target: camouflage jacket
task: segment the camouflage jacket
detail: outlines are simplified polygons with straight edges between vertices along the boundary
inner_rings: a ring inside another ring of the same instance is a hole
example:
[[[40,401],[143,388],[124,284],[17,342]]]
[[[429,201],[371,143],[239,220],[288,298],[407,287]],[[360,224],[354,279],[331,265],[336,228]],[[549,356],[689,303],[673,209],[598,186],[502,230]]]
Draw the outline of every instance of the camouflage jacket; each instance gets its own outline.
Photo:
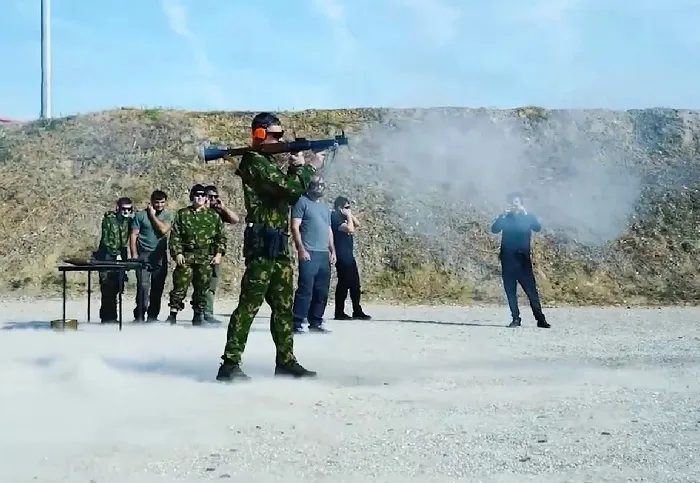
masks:
[[[203,263],[209,261],[214,254],[218,253],[225,254],[227,246],[227,239],[221,218],[213,209],[205,208],[198,211],[191,206],[177,210],[169,236],[169,251],[173,259],[179,254],[184,254],[186,258]]]
[[[243,155],[237,171],[242,180],[245,207],[247,212],[245,223],[259,223],[289,233],[289,209],[307,189],[312,177],[315,172],[315,168],[308,166],[297,167],[289,166],[286,173],[279,167],[274,157],[252,152],[248,152]]]
[[[118,215],[115,211],[105,212],[102,219],[100,243],[98,253],[113,256],[120,255],[126,258],[131,224],[131,219]]]

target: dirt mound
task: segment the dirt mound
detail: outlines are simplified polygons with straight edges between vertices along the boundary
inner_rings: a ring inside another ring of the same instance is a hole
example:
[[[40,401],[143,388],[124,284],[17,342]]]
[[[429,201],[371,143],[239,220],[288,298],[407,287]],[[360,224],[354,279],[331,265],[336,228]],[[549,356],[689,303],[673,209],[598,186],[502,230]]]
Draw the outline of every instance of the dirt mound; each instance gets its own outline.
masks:
[[[464,122],[487,122],[494,130],[518,125],[518,136],[526,139],[533,204],[552,203],[536,195],[581,167],[574,164],[582,148],[570,132],[586,133],[589,149],[593,141],[603,163],[627,172],[640,182],[619,234],[603,243],[590,241],[597,234],[562,225],[546,227],[535,243],[535,264],[543,300],[549,303],[696,303],[700,294],[698,226],[700,115],[696,112],[661,109],[630,111],[548,111],[533,107],[505,111],[460,109],[399,110],[362,109],[284,113],[285,124],[307,138],[327,137],[344,129],[353,145],[329,167],[330,199],[341,192],[354,198],[364,227],[357,239],[364,289],[369,297],[414,302],[503,301],[496,250],[498,240],[487,230],[499,207],[481,197],[466,198],[460,193],[479,192],[479,186],[436,182],[417,196],[413,187],[401,180],[416,179],[415,162],[406,167],[390,163],[371,134],[371,126],[398,126],[439,117]],[[230,206],[243,213],[240,182],[227,164],[204,165],[197,160],[196,149],[202,142],[245,145],[252,112],[199,113],[124,109],[27,124],[0,126],[0,185],[3,207],[0,253],[4,265],[0,280],[4,291],[54,295],[59,288],[55,264],[65,257],[89,255],[98,242],[100,218],[119,196],[130,195],[138,206],[144,205],[150,192],[158,187],[169,193],[172,207],[187,203],[188,186],[196,182],[214,182]],[[235,292],[242,272],[240,226],[229,228],[231,250],[224,266],[223,292]],[[71,290],[81,287],[85,278],[71,275]],[[435,166],[425,170],[426,176],[434,175]],[[597,216],[590,208],[585,216]]]

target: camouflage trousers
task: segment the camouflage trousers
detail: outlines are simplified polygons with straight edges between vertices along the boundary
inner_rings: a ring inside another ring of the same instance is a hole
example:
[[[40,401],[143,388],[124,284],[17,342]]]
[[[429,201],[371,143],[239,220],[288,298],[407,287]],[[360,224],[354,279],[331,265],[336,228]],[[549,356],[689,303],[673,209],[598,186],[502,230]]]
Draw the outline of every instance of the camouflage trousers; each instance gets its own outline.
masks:
[[[173,272],[173,287],[170,292],[169,301],[169,306],[172,311],[180,311],[184,309],[184,301],[191,283],[193,287],[193,291],[191,299],[191,305],[195,313],[204,313],[206,306],[206,292],[208,291],[212,273],[212,267],[208,262],[204,263],[193,263],[188,261],[183,265],[177,265]]]
[[[227,340],[222,357],[224,362],[240,364],[252,323],[263,302],[267,302],[271,309],[270,328],[273,341],[276,347],[276,363],[281,364],[291,364],[296,362],[293,350],[292,315],[293,285],[293,270],[290,258],[273,259],[257,258],[247,262],[245,272],[242,279],[238,306],[230,317],[227,334]]]
[[[221,277],[221,264],[213,265],[213,270],[209,286],[209,288],[206,293],[206,302],[205,315],[213,315],[214,309],[214,303],[216,291],[218,287],[218,283]]]

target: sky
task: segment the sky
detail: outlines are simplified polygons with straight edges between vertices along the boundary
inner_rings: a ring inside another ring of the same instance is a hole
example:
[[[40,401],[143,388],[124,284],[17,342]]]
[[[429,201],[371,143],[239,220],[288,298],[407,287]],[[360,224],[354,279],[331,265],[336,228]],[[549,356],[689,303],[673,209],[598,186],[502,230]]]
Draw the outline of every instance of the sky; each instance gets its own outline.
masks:
[[[172,108],[194,110],[293,110],[314,108],[463,106],[505,108],[528,104],[556,108],[599,108],[622,109],[651,107],[700,108],[700,2],[692,0],[394,0],[122,0],[113,2],[85,0],[52,0],[52,110],[54,116],[122,107]],[[23,120],[39,117],[40,105],[40,0],[0,0],[0,60],[4,66],[0,82],[0,117]]]

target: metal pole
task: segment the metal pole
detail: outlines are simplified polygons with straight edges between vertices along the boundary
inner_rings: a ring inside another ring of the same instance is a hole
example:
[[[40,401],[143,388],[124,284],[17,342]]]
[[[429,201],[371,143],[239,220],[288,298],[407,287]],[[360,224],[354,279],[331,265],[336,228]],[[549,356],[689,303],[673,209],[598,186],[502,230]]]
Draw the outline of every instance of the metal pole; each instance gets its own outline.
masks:
[[[41,0],[41,93],[41,119],[49,119],[52,117],[51,108],[51,27],[50,0]]]

